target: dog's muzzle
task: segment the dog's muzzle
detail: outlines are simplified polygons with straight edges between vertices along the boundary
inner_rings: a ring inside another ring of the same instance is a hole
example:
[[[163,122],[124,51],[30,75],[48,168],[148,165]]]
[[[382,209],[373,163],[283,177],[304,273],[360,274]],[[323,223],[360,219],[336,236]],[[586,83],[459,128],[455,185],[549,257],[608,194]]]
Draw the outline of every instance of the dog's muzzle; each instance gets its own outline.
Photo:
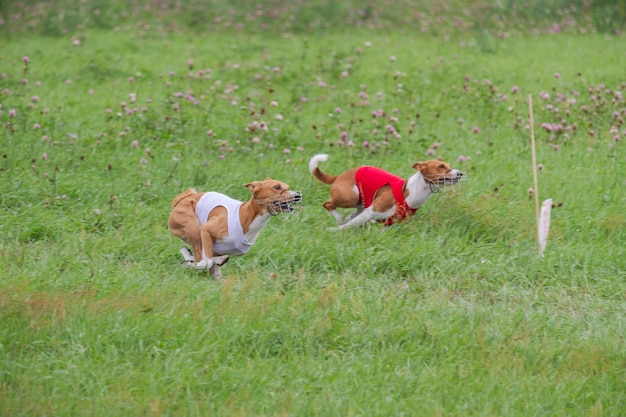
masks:
[[[291,196],[283,196],[282,194],[275,197],[260,200],[256,200],[258,204],[265,206],[269,214],[273,216],[276,216],[283,213],[292,213],[297,212],[302,203],[302,195],[301,191],[284,190],[291,192]]]
[[[450,188],[454,189],[454,187],[457,183],[466,181],[466,174],[460,171],[457,171],[451,175],[449,174],[445,174],[438,177],[430,180],[430,187],[432,192],[436,192],[443,188]]]

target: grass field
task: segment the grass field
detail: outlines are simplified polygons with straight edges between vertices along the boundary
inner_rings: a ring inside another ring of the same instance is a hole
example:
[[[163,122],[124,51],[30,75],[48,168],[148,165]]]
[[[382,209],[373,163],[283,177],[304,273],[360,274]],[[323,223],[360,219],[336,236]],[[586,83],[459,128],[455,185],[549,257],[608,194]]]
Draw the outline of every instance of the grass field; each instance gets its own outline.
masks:
[[[53,36],[12,32],[2,33],[0,103],[0,415],[13,416],[194,416],[402,416],[626,416],[626,162],[624,144],[626,137],[626,55],[623,36],[588,31],[500,36],[491,31],[441,34],[397,29],[349,28],[342,32],[208,32],[193,30],[154,32],[130,25],[108,29],[90,28]],[[180,267],[179,242],[165,229],[173,196],[189,187],[223,192],[242,200],[250,196],[242,184],[271,175],[304,192],[304,208],[295,216],[273,218],[249,253],[224,265],[222,282]],[[360,164],[376,165],[408,177],[414,161],[440,157],[468,174],[466,183],[433,196],[412,220],[383,230],[379,224],[341,233],[328,230],[335,221],[321,206],[329,191],[308,174],[308,158],[321,151],[331,156],[322,169],[332,174]],[[549,241],[543,258],[537,252],[527,96],[533,97],[540,199],[554,199]]]

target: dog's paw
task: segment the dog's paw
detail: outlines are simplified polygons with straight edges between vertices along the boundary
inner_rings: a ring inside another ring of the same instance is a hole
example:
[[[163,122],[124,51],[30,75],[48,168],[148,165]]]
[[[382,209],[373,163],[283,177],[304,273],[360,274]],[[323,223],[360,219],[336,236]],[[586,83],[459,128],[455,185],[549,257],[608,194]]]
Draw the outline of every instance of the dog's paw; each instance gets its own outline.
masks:
[[[197,270],[210,270],[211,266],[212,268],[213,263],[204,259],[201,261],[192,263],[192,267],[196,269]]]
[[[180,263],[181,266],[188,269],[193,267],[195,262],[189,260],[185,260]]]
[[[229,260],[231,258],[227,255],[222,255],[224,256],[215,257],[213,258],[214,264],[216,264],[218,266],[222,266],[226,264]]]

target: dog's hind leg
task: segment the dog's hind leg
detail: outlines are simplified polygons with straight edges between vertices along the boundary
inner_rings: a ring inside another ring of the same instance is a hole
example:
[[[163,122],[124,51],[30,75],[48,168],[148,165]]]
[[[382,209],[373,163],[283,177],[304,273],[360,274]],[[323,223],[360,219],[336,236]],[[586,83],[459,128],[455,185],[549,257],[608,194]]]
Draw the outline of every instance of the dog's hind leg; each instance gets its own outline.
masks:
[[[184,259],[183,264],[189,264],[194,262],[194,257],[189,248],[185,247],[181,247],[179,251],[182,255]]]
[[[362,206],[358,206],[356,210],[346,219],[345,217],[341,223],[342,224],[344,224],[352,220],[358,216],[362,213],[364,209]]]
[[[343,215],[336,210],[332,210],[328,212],[336,219],[336,221],[340,224],[342,224],[346,222],[348,220]]]
[[[394,206],[390,209],[384,212],[374,212],[371,206],[366,208],[359,214],[346,223],[337,227],[333,230],[342,230],[348,228],[362,225],[369,222],[373,220],[378,221],[382,221],[387,219],[393,215],[396,211],[396,207]]]
[[[323,204],[323,206],[336,220],[338,224],[344,224],[356,215],[362,211],[362,207],[359,211],[358,206],[356,211],[348,217],[345,216],[337,210],[335,205],[330,201],[328,201]]]
[[[373,215],[371,207],[369,207],[351,217],[350,220],[334,228],[331,228],[331,230],[342,230],[347,228],[354,227],[367,223],[373,219]]]

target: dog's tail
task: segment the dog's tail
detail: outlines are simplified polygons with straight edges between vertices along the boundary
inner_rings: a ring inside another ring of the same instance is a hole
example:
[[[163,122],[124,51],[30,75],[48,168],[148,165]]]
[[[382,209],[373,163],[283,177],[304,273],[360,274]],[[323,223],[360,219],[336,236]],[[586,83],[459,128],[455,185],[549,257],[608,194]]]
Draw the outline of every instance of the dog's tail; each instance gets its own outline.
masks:
[[[319,162],[327,161],[329,155],[325,154],[317,154],[310,159],[309,166],[309,170],[314,177],[319,181],[325,184],[332,184],[336,180],[337,176],[333,176],[323,173],[318,167]]]
[[[185,191],[179,194],[173,199],[172,203],[172,207],[176,207],[182,200],[191,195],[193,195],[196,191],[192,188],[190,188]]]

